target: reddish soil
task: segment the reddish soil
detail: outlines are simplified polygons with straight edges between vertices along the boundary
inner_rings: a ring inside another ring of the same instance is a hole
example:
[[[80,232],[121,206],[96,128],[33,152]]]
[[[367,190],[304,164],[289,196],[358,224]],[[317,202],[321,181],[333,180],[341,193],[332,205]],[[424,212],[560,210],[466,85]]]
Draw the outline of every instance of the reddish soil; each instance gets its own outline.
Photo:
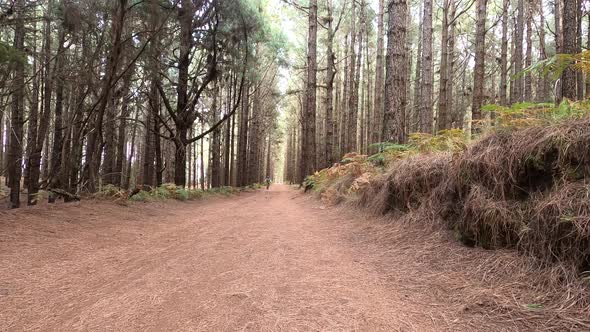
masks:
[[[530,276],[518,263],[522,261],[512,252],[490,252],[462,247],[442,233],[410,226],[400,227],[345,210],[322,206],[319,202],[285,186],[275,185],[270,190],[193,203],[176,202],[121,205],[101,202],[86,202],[0,212],[0,331],[310,331],[418,331],[465,330],[494,331],[560,329],[578,329],[587,321],[583,314],[574,320],[547,306],[534,305],[544,293],[520,282]]]

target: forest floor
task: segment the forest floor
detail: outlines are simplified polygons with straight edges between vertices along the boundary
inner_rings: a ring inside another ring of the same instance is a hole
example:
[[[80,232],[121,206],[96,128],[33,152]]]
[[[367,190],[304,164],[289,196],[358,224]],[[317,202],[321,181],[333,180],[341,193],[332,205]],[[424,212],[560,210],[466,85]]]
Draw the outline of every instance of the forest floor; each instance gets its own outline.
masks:
[[[133,203],[126,206],[94,201],[0,212],[0,331],[67,331],[80,330],[103,331],[313,331],[512,331],[546,327],[558,317],[533,305],[535,292],[514,281],[511,276],[486,270],[497,261],[512,265],[519,261],[515,253],[465,248],[441,233],[426,229],[409,231],[343,208],[326,207],[311,197],[282,185],[273,185],[271,189],[200,202]],[[498,299],[509,299],[503,305]]]

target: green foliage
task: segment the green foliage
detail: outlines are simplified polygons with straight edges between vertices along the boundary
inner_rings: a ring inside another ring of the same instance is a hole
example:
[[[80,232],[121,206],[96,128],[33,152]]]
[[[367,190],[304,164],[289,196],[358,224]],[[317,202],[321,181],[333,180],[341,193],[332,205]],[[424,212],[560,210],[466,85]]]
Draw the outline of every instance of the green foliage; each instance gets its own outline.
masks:
[[[303,184],[304,187],[310,189],[314,189],[314,190],[318,188],[318,184],[323,182],[323,179],[322,172],[321,172],[316,173],[316,174],[305,177]]]
[[[227,196],[237,193],[242,190],[232,187],[226,187],[214,188],[207,190],[193,189],[189,189],[178,187],[174,184],[168,183],[147,191],[142,190],[138,193],[129,198],[131,201],[144,202],[158,201],[172,199],[180,201],[186,201],[197,200],[220,195]]]
[[[190,196],[190,194],[188,190],[181,188],[180,188],[176,190],[175,195],[175,199],[179,200],[180,201],[185,201],[189,200]]]
[[[524,128],[536,125],[546,125],[564,120],[581,118],[590,113],[590,101],[573,102],[565,99],[558,105],[548,103],[530,103],[532,102],[516,103],[509,107],[502,106],[494,104],[486,105],[482,108],[483,111],[495,114],[495,124],[497,129],[513,129]]]
[[[441,152],[456,152],[464,150],[466,148],[467,138],[463,130],[457,129],[449,129],[440,131],[435,135],[419,133],[411,134],[409,146],[417,151],[422,153]]]
[[[149,192],[142,190],[140,192],[136,194],[129,198],[131,201],[140,202],[147,202],[152,201],[154,200],[153,196]]]
[[[101,186],[100,190],[92,196],[95,198],[102,199],[114,199],[124,197],[126,194],[126,192],[118,187],[111,184]]]
[[[420,153],[447,152],[458,152],[466,149],[467,138],[465,133],[459,129],[441,130],[435,135],[420,133],[411,134],[409,140],[409,144],[401,144],[385,142],[371,145],[372,148],[379,147],[380,151],[367,159],[377,167],[384,167],[395,161]]]
[[[23,64],[26,62],[26,58],[25,54],[17,50],[12,46],[7,44],[0,41],[0,65],[8,64],[9,65],[17,63],[19,64]]]
[[[173,197],[173,195],[171,195],[171,191],[165,186],[167,185],[163,185],[155,188],[150,191],[150,195],[155,199],[169,199]],[[174,188],[173,191],[176,191],[176,188]]]
[[[205,192],[199,189],[195,189],[191,190],[188,190],[188,200],[197,200],[203,198],[205,194]]]
[[[570,68],[581,71],[586,75],[590,74],[590,50],[586,50],[577,54],[557,54],[549,58],[537,62],[526,68],[522,71],[513,76],[514,79],[521,77],[527,74],[536,73],[546,76],[553,80],[559,79],[567,68]]]
[[[570,67],[576,63],[576,55],[566,54],[557,54],[551,57],[537,62],[526,68],[522,71],[513,76],[513,80],[523,76],[527,74],[536,73],[546,76],[553,80],[557,80],[562,75],[566,68]]]

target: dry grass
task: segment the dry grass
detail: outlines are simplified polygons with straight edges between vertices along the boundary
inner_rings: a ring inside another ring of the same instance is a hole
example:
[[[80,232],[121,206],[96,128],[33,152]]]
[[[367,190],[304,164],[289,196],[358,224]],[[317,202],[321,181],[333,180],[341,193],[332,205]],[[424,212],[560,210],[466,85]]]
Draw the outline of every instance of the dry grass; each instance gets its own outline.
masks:
[[[477,244],[487,249],[491,249],[509,247],[513,247],[518,240],[520,231],[524,224],[523,216],[519,208],[518,203],[504,200],[500,200],[494,199],[490,192],[483,187],[477,186],[472,186],[463,203],[461,217],[454,226],[463,243],[470,245]]]
[[[582,273],[587,268],[590,255],[588,222],[590,215],[587,200],[587,188],[583,180],[590,176],[590,156],[590,119],[545,126],[533,127],[515,131],[491,133],[471,146],[451,163],[447,180],[438,188],[434,189],[429,206],[439,218],[445,220],[448,226],[458,231],[465,242],[489,248],[517,247],[549,263],[559,261],[578,267]]]
[[[537,257],[552,261],[560,261],[573,266],[580,271],[590,271],[590,185],[583,181],[578,182],[566,183],[558,187],[558,189],[546,195],[540,195],[532,200],[527,228],[520,245],[524,251],[529,252]]]
[[[448,172],[448,168],[451,156],[445,153],[434,153],[414,156],[400,160],[393,165],[384,175],[376,176],[362,192],[359,200],[359,204],[366,206],[375,214],[383,214],[394,211],[397,212],[406,212],[419,209],[434,188],[438,186]]]
[[[480,266],[482,279],[499,278],[497,288],[533,290],[542,308],[538,308],[534,299],[527,310],[515,310],[515,303],[522,308],[521,298],[496,298],[494,294],[482,294],[481,306],[471,310],[498,310],[501,315],[511,315],[518,311],[520,320],[544,320],[545,330],[590,329],[590,301],[588,280],[590,271],[590,184],[590,118],[510,130],[505,128],[489,133],[469,146],[463,153],[431,153],[414,155],[392,162],[382,174],[375,174],[357,196],[352,197],[342,192],[337,202],[348,200],[372,214],[389,215],[396,221],[385,227],[404,227],[409,232],[408,222],[430,228],[436,232],[446,228],[458,239],[469,247],[477,246],[487,249],[501,249],[494,259],[483,259]],[[515,249],[523,255],[519,257],[502,255],[503,249]],[[427,247],[429,239],[425,238],[414,250]],[[423,256],[434,263],[433,250]],[[462,261],[446,262],[462,267]],[[546,321],[547,315],[553,315],[553,319]],[[491,309],[487,307],[491,300],[493,304]],[[347,182],[355,182],[348,177]]]
[[[422,217],[418,211],[406,214],[402,217],[385,216],[379,221],[363,216],[364,212],[357,212],[358,236],[354,238],[365,247],[374,250],[375,256],[373,263],[379,267],[382,273],[397,276],[391,282],[396,285],[409,303],[429,303],[424,314],[433,318],[441,330],[506,331],[572,331],[587,330],[590,325],[590,309],[586,286],[582,280],[575,278],[563,279],[563,270],[568,267],[559,263],[549,267],[541,266],[524,255],[519,255],[513,250],[487,250],[458,245],[449,235],[430,223],[415,223]],[[433,302],[432,297],[446,299],[444,304]],[[346,215],[349,211],[344,211],[339,215]],[[409,228],[408,223],[414,223]],[[456,325],[461,321],[461,327]]]

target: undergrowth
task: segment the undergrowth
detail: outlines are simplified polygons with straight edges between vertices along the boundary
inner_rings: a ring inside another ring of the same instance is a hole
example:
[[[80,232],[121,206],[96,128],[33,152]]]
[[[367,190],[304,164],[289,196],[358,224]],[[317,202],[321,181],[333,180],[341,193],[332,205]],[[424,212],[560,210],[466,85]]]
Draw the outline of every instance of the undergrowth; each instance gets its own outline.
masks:
[[[112,185],[108,185],[102,186],[100,190],[94,196],[94,198],[122,201],[146,202],[150,202],[167,200],[190,201],[198,200],[218,196],[229,196],[241,192],[255,190],[261,188],[261,185],[257,184],[241,188],[231,187],[228,186],[203,190],[199,189],[188,189],[176,186],[175,184],[167,183],[157,187],[139,187],[132,191],[127,191]]]
[[[483,127],[481,136],[474,138],[467,137],[462,130],[449,130],[440,132],[436,135],[412,134],[407,144],[378,143],[370,148],[380,151],[370,156],[351,153],[345,156],[342,161],[307,178],[305,183],[328,204],[347,202],[361,206],[376,214],[404,214],[413,213],[419,216],[410,220],[437,223],[450,230],[463,244],[491,249],[513,248],[536,259],[542,265],[561,264],[569,274],[586,275],[590,269],[590,151],[590,102],[571,102],[566,100],[559,105],[522,103],[507,107],[488,105],[484,109],[491,113],[487,121],[473,125]]]

